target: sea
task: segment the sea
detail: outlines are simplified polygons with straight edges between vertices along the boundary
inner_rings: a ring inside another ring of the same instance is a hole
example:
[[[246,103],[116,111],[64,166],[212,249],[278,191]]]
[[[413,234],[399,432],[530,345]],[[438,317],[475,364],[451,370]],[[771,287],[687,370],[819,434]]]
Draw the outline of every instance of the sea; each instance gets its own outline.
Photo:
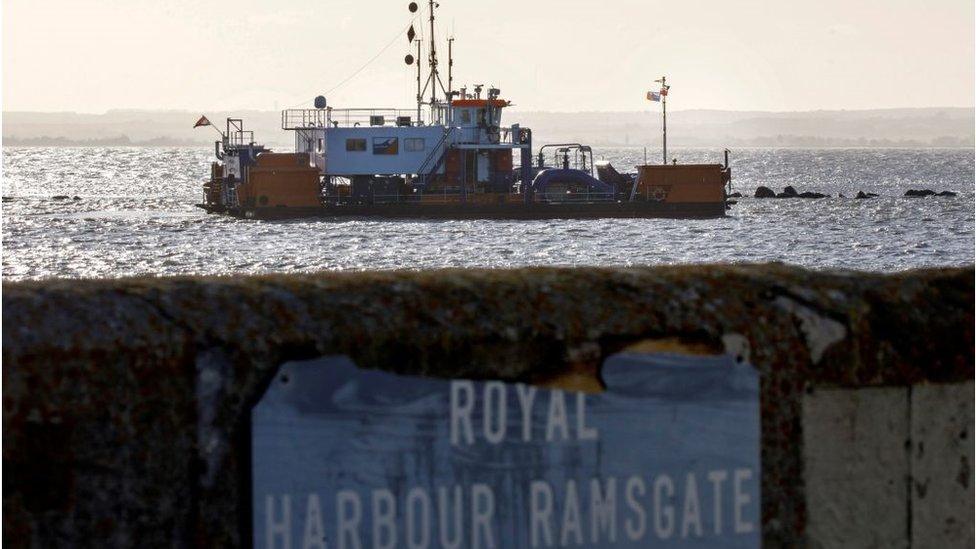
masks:
[[[239,220],[206,213],[194,205],[202,201],[201,183],[208,177],[213,151],[207,148],[19,148],[2,148],[2,276],[4,280],[186,275],[204,275],[472,267],[497,268],[528,266],[635,266],[684,264],[781,262],[810,268],[893,272],[916,268],[974,264],[974,151],[970,149],[740,149],[731,151],[733,190],[744,194],[723,218],[707,220],[637,219],[514,221],[397,221],[314,219],[283,221]],[[631,171],[645,159],[642,148],[594,148],[595,158],[609,160],[621,171]],[[781,191],[786,185],[831,195],[823,199],[754,199],[752,194],[760,184]],[[721,149],[677,149],[671,153],[680,163],[722,162]],[[905,198],[909,188],[956,192],[956,197]],[[852,198],[859,190],[880,195],[864,201]]]

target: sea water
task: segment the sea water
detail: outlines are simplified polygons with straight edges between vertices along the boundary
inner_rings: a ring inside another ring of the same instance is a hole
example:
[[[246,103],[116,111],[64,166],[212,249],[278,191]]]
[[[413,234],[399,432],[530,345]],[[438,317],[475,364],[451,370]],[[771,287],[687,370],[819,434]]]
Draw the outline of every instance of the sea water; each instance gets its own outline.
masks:
[[[159,275],[306,272],[323,270],[422,269],[445,267],[624,266],[694,263],[784,262],[819,269],[852,269],[889,272],[919,267],[971,265],[974,259],[974,150],[944,149],[745,149],[732,151],[733,189],[744,193],[725,218],[705,220],[637,219],[513,221],[392,221],[315,219],[267,222],[208,215],[194,205],[202,201],[202,182],[208,177],[212,151],[206,148],[3,148],[3,276],[5,280]],[[759,184],[781,191],[786,185],[832,195],[824,199],[751,199]],[[594,156],[611,160],[620,171],[632,171],[644,158],[639,148],[597,148]],[[721,149],[678,149],[671,155],[686,163],[723,161]],[[956,197],[905,198],[906,189],[955,190]],[[852,199],[858,191],[878,193],[878,199]]]

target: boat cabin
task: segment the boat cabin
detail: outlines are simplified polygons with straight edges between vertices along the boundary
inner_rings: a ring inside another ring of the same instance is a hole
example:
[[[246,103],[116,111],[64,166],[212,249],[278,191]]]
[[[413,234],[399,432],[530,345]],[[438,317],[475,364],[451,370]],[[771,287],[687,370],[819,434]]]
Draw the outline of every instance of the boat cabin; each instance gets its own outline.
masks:
[[[502,127],[502,111],[511,103],[498,97],[500,90],[491,87],[487,97],[481,97],[481,86],[471,95],[464,87],[449,100],[435,103],[432,109],[417,110],[368,108],[336,109],[325,105],[324,97],[316,109],[290,109],[282,112],[282,128],[295,132],[295,152],[308,154],[311,162],[328,178],[399,177],[413,186],[427,190],[466,187],[475,192],[479,190],[507,191],[512,182],[512,150],[527,147],[527,134],[517,125]]]

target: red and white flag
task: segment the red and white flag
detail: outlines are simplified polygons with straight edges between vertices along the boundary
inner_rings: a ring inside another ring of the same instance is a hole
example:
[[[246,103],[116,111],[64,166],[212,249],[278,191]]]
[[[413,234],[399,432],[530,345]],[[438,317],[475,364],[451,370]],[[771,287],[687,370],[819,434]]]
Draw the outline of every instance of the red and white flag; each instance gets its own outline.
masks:
[[[201,116],[199,120],[194,124],[193,128],[196,128],[202,126],[210,126],[212,125],[210,121],[205,117],[207,116]]]

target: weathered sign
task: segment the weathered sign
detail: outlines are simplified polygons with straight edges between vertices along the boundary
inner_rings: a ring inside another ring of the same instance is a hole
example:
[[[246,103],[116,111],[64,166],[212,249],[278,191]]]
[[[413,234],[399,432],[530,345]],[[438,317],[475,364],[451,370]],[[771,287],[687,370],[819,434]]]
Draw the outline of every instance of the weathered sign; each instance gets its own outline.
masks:
[[[758,547],[760,543],[759,438],[758,376],[752,368],[728,357],[622,354],[609,358],[602,367],[603,393],[587,394],[493,381],[448,380],[397,375],[377,370],[360,370],[344,356],[285,364],[252,414],[253,526],[255,547],[352,549],[369,548],[471,548],[705,546]]]

